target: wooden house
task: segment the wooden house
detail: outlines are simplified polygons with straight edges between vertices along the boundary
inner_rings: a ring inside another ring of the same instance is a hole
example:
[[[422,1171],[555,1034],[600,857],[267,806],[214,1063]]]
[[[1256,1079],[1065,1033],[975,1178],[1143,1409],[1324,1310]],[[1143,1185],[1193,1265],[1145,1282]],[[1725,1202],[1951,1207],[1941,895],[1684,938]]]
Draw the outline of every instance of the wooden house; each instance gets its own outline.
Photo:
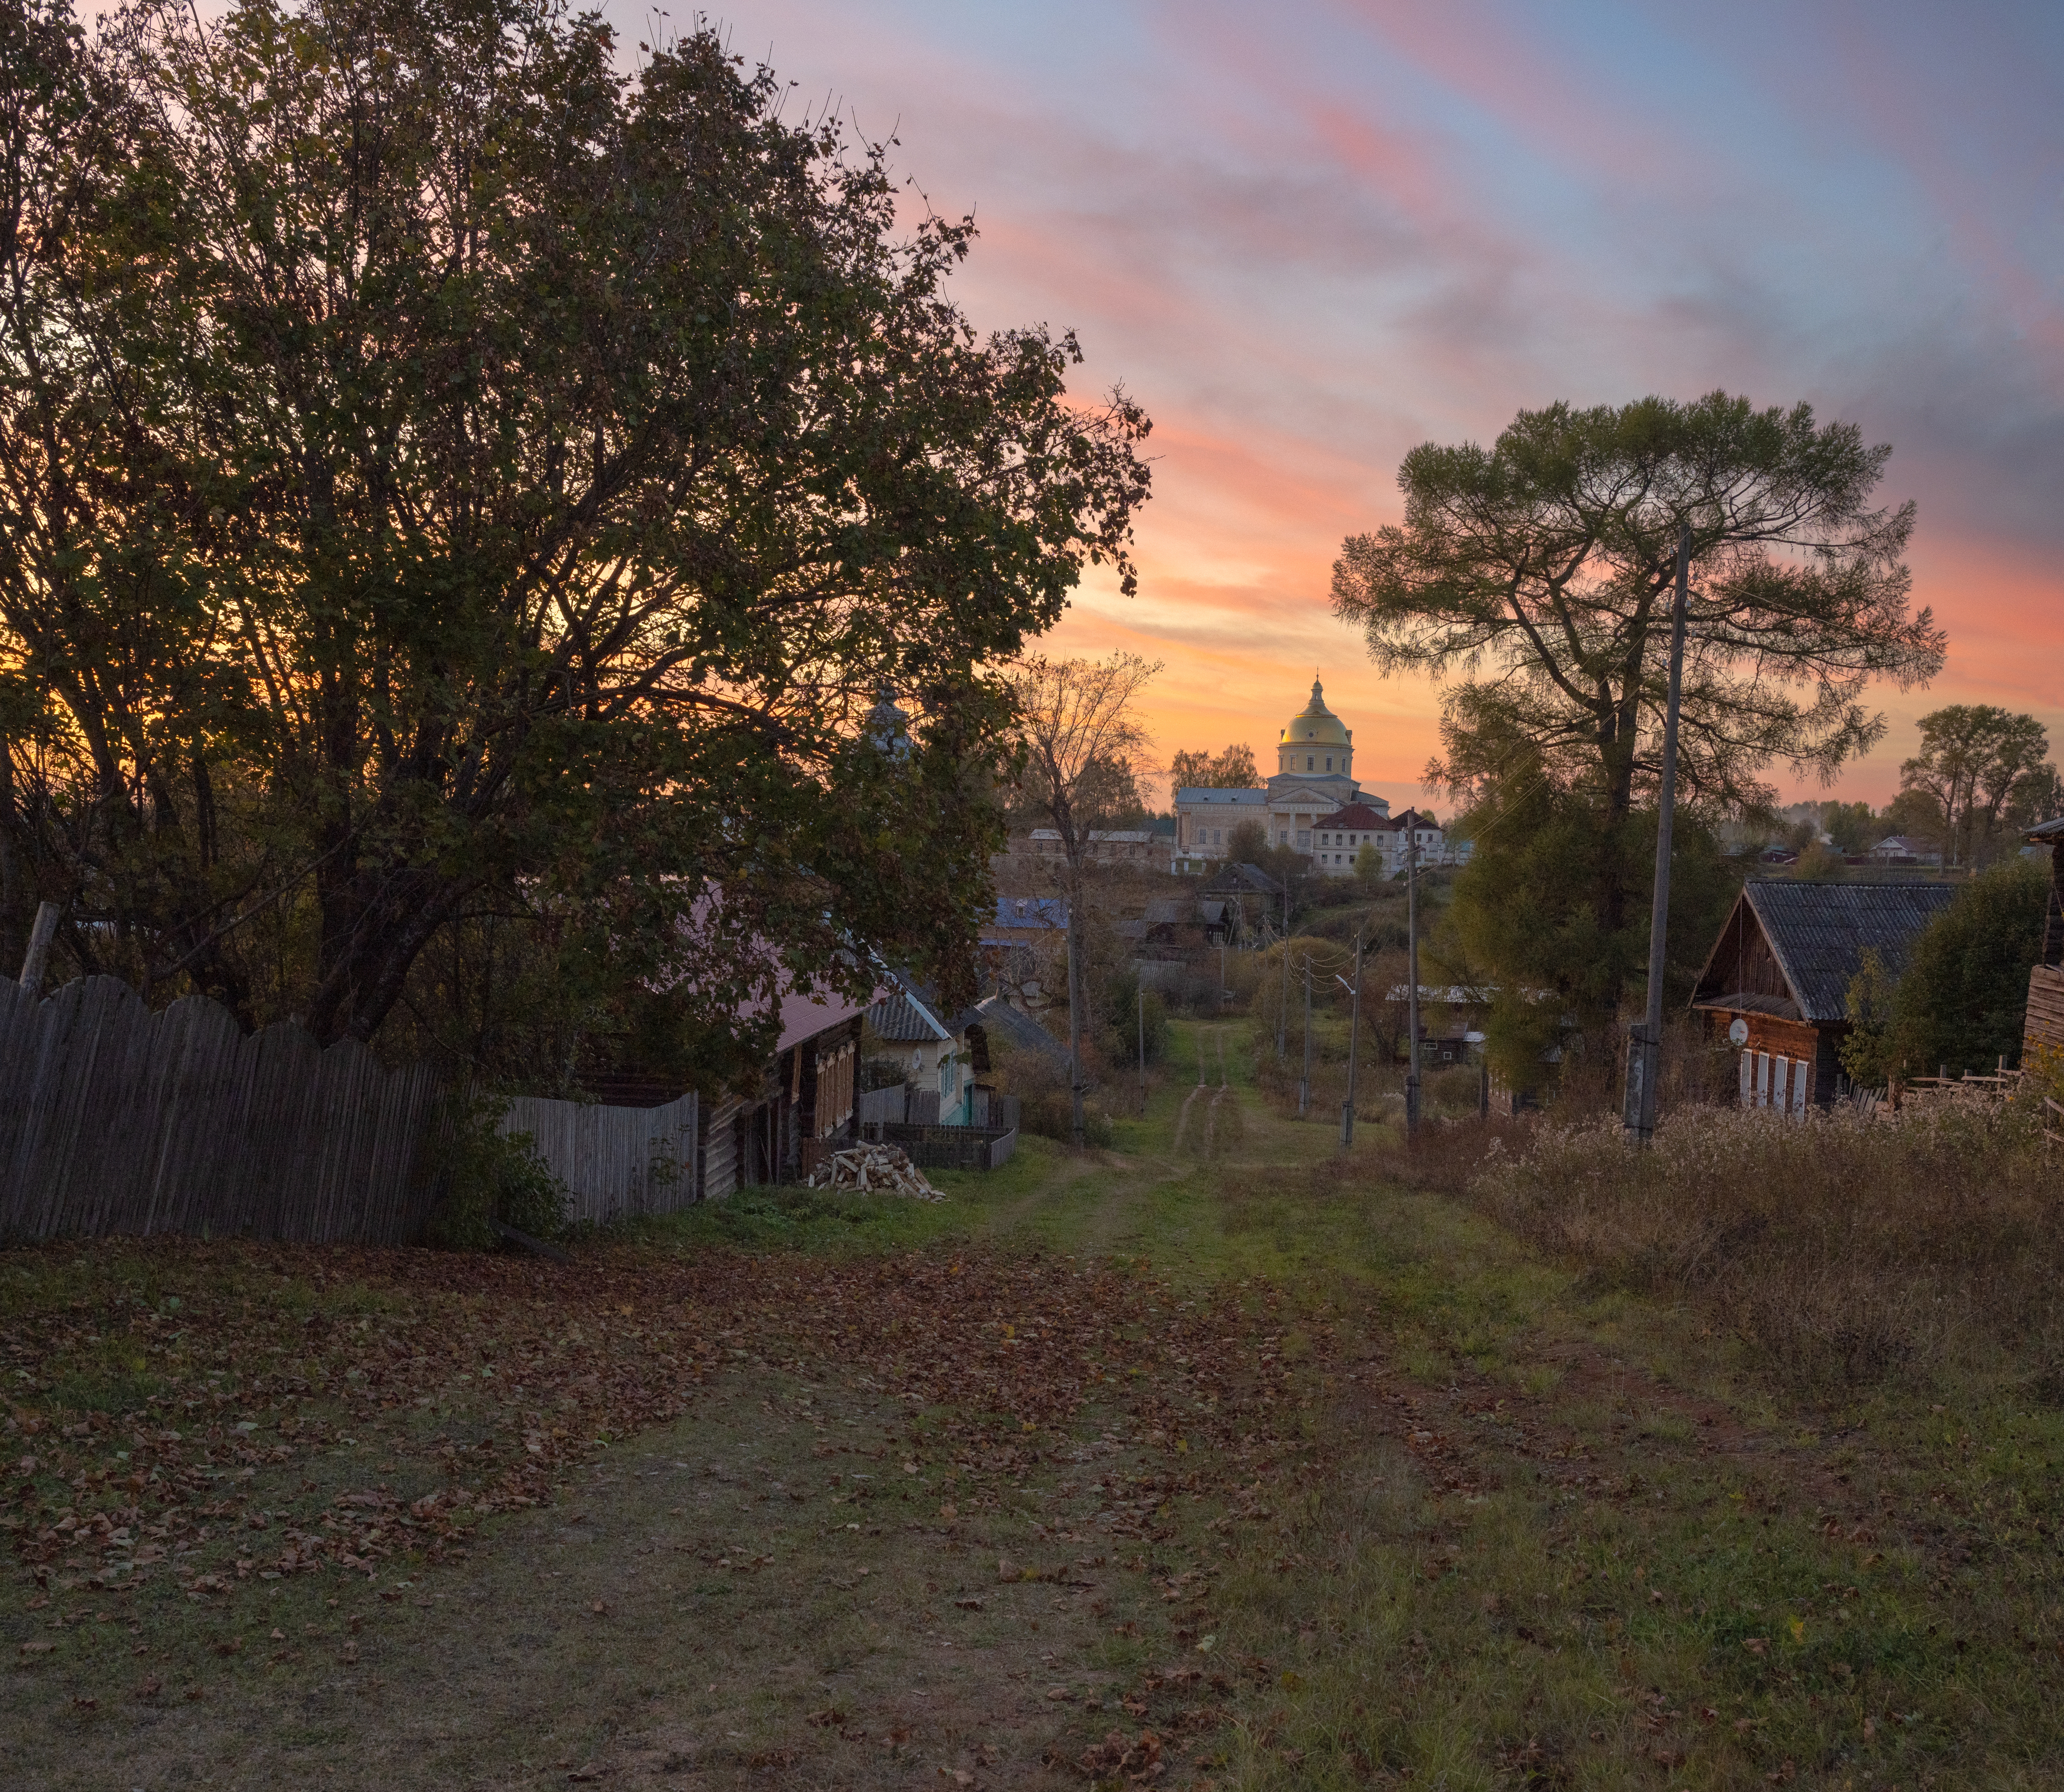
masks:
[[[1802,1115],[1809,1105],[1826,1106],[1836,1097],[1842,1074],[1837,1054],[1839,1041],[1849,1028],[1846,996],[1867,950],[1876,951],[1888,976],[1897,978],[1915,936],[1955,897],[1958,886],[1945,883],[1837,883],[1787,880],[1747,883],[1707,956],[1695,989],[1692,1007],[1705,1017],[1711,1037],[1727,1038],[1739,1050],[1741,1101]]]
[[[942,1007],[930,988],[893,977],[866,1013],[862,1050],[869,1059],[894,1061],[903,1068],[907,1113],[922,1113],[929,1124],[964,1126],[974,1123],[975,1075],[987,1070],[986,1037],[980,1014],[974,1007],[955,1014]]]

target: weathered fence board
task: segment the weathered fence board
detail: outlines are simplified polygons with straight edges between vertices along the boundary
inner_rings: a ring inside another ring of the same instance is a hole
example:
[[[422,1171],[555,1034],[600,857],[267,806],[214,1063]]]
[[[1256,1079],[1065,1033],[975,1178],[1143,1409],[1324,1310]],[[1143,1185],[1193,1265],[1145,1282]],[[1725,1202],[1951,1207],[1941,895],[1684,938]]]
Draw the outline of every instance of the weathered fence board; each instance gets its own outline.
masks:
[[[904,1123],[906,1114],[907,1090],[905,1085],[899,1083],[861,1093],[855,1101],[855,1117],[860,1126],[883,1122]]]
[[[573,1197],[568,1216],[577,1223],[603,1224],[624,1217],[677,1211],[696,1200],[697,1097],[691,1092],[660,1107],[645,1109],[600,1105],[530,1097],[514,1098],[498,1126],[504,1134],[530,1134],[540,1155]]]
[[[199,1232],[307,1242],[405,1242],[419,1236],[438,1192],[429,1171],[433,1135],[444,1113],[439,1079],[426,1065],[386,1070],[363,1045],[348,1041],[323,1049],[300,1027],[284,1023],[244,1037],[228,1012],[204,997],[187,997],[155,1015],[120,980],[100,977],[75,981],[40,1002],[14,985],[0,984],[0,1238]]]

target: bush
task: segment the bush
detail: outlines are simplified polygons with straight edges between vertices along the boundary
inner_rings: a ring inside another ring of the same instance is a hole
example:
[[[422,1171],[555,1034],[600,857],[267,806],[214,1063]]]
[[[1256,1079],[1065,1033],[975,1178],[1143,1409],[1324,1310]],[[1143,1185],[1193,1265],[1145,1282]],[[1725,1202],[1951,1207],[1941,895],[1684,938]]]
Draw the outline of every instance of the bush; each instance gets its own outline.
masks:
[[[1020,1101],[1020,1130],[1068,1144],[1072,1142],[1072,1109],[1066,1057],[1009,1045],[992,1036],[993,1077],[998,1089],[1017,1096]],[[1107,1147],[1115,1138],[1112,1121],[1093,1090],[1085,1095],[1085,1139],[1088,1144]],[[1084,1078],[1094,1084],[1098,1056],[1093,1040],[1085,1043]]]
[[[1909,1075],[1931,1075],[1945,1064],[1951,1073],[1990,1071],[2002,1056],[2011,1064],[2018,1062],[2030,972],[2039,954],[2050,883],[2046,865],[2017,856],[2003,861],[1975,877],[1915,940],[1894,997],[1893,1050]]]
[[[1704,1303],[1760,1359],[1792,1382],[1820,1387],[2015,1361],[2026,1383],[2054,1398],[2064,1381],[2064,1236],[2052,1222],[2054,1169],[2026,1112],[1974,1103],[1933,1105],[1893,1121],[1843,1109],[1792,1123],[1760,1111],[1691,1107],[1664,1117],[1650,1149],[1627,1146],[1615,1121],[1539,1130],[1529,1150],[1495,1151],[1469,1189],[1472,1198],[1506,1227],[1613,1283]]]
[[[1171,1040],[1168,1005],[1159,989],[1148,989],[1141,995],[1137,973],[1129,972],[1113,981],[1109,991],[1109,1011],[1103,1044],[1105,1054],[1114,1065],[1137,1066],[1143,1022],[1145,1057],[1150,1065],[1159,1064],[1165,1058]]]
[[[568,1191],[537,1152],[534,1134],[503,1134],[495,1126],[504,1105],[498,1097],[486,1096],[473,1098],[454,1126],[445,1155],[445,1192],[427,1227],[429,1242],[448,1249],[492,1250],[501,1242],[493,1226],[495,1222],[536,1238],[551,1241],[566,1232]]]
[[[1429,1069],[1423,1073],[1421,1085],[1421,1117],[1429,1117],[1437,1113],[1464,1116],[1477,1113],[1481,1090],[1481,1070],[1477,1065],[1463,1064]]]

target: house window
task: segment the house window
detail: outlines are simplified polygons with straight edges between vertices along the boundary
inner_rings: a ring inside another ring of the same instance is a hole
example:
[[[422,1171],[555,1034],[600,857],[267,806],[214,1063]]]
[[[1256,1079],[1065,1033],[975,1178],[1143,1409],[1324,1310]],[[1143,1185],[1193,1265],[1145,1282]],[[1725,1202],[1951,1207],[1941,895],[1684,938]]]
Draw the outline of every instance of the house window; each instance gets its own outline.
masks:
[[[1314,758],[1311,755],[1307,755],[1307,767],[1308,771],[1314,769]]]
[[[1328,755],[1326,758],[1326,770],[1330,772],[1332,768],[1332,758]]]

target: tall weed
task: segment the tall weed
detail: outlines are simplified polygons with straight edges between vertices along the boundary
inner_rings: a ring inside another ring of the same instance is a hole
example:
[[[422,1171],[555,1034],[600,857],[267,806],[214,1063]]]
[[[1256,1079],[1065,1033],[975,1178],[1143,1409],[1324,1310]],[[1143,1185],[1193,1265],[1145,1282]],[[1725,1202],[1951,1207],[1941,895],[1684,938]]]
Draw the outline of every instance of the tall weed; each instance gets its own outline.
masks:
[[[1962,1369],[2023,1379],[2042,1399],[2064,1397],[2064,1234],[2059,1234],[2055,1158],[2026,1113],[1987,1105],[1945,1104],[1888,1121],[1841,1110],[1794,1123],[1763,1112],[1693,1106],[1665,1117],[1649,1150],[1631,1148],[1611,1120],[1539,1130],[1529,1149],[1487,1155],[1468,1196],[1504,1226],[1616,1286],[1698,1300],[1787,1380],[1809,1387],[1856,1384],[1897,1374],[1922,1378]]]

